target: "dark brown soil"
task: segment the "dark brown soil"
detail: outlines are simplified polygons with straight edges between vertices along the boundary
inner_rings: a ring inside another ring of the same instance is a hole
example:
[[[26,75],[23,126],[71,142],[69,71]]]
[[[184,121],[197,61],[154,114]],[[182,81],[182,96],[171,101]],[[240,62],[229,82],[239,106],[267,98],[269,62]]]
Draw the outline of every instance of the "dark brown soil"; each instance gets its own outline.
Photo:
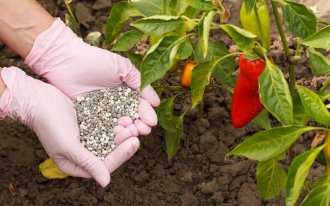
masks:
[[[22,125],[10,120],[0,121],[0,175],[0,205],[153,205],[163,206],[174,205],[190,206],[205,205],[239,205],[244,206],[273,205],[284,205],[283,195],[274,201],[263,201],[257,191],[255,177],[256,162],[237,157],[224,158],[227,152],[254,132],[260,129],[252,123],[241,129],[235,129],[231,124],[230,115],[231,94],[224,90],[209,90],[205,93],[204,114],[201,118],[195,109],[186,115],[184,126],[184,135],[181,142],[181,148],[176,157],[169,164],[165,150],[164,134],[160,127],[156,127],[151,135],[140,138],[141,146],[136,155],[113,174],[111,184],[106,188],[101,188],[92,180],[83,179],[70,177],[64,180],[48,180],[41,175],[37,166],[48,157],[34,133]],[[106,19],[110,4],[105,4],[106,0],[83,2],[95,17],[95,21],[86,23],[89,27],[83,32],[98,30],[102,31]],[[1,66],[17,66],[28,71],[22,60],[7,48],[1,47],[0,52],[0,58]],[[41,2],[49,12],[56,16],[63,17],[65,11],[63,5],[58,5],[56,0],[42,0]],[[283,51],[280,50],[281,46],[276,40],[273,44],[275,61],[283,64]],[[307,67],[302,65],[297,77],[299,79],[303,78],[309,85],[312,79]],[[313,134],[307,134],[298,141],[296,148],[299,153],[306,148],[305,140]],[[190,103],[190,98],[182,98],[174,107],[178,110]],[[311,176],[315,177],[322,173],[322,166],[316,166]],[[214,38],[219,38],[228,45],[232,43],[220,34],[214,34]],[[231,5],[232,9],[238,6]]]

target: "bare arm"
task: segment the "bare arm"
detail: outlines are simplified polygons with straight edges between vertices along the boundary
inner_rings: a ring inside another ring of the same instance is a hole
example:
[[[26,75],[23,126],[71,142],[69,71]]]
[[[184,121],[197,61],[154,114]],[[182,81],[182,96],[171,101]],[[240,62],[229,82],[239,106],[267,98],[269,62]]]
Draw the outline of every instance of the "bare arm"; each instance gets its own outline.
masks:
[[[24,58],[28,55],[31,50],[36,37],[39,34],[48,28],[53,23],[54,19],[39,3],[34,0],[5,0],[0,2],[0,40],[22,57]]]

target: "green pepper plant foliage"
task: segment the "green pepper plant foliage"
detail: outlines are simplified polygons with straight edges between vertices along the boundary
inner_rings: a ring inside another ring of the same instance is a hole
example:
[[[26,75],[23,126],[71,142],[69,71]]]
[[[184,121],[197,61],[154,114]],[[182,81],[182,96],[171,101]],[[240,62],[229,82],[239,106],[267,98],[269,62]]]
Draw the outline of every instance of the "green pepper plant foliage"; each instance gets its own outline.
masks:
[[[329,85],[330,81],[326,81],[320,91],[315,91],[295,83],[295,70],[299,69],[299,48],[304,48],[308,51],[310,69],[316,75],[330,75],[330,61],[323,53],[330,49],[330,27],[327,22],[320,21],[309,8],[304,5],[286,0],[242,0],[242,6],[240,15],[242,27],[225,23],[228,13],[220,0],[130,0],[115,3],[110,11],[105,32],[104,47],[111,47],[112,51],[121,52],[129,58],[141,72],[141,90],[150,83],[162,97],[166,97],[157,110],[160,125],[165,131],[167,153],[169,161],[173,158],[179,149],[181,137],[183,133],[183,123],[186,111],[175,115],[173,111],[173,102],[184,91],[191,92],[192,102],[191,109],[198,105],[202,105],[204,92],[209,86],[225,88],[235,93],[236,78],[233,74],[236,67],[233,56],[244,55],[250,59],[259,59],[265,61],[265,66],[260,76],[256,78],[259,98],[252,98],[261,103],[264,109],[253,119],[265,129],[247,138],[228,153],[228,156],[234,155],[246,157],[259,162],[257,167],[256,174],[257,185],[262,196],[266,199],[272,199],[284,191],[286,205],[291,206],[295,205],[305,184],[306,178],[312,165],[322,154],[325,143],[294,157],[288,157],[291,146],[305,132],[319,130],[329,132],[330,116],[327,103],[330,93],[326,90]],[[278,30],[288,63],[289,79],[285,78],[283,71],[269,58],[270,44],[270,13],[272,9]],[[177,85],[170,85],[164,77],[180,62],[189,60],[199,63],[193,70],[191,88],[183,88]],[[321,177],[300,204],[305,205],[329,205],[329,178]],[[210,33],[222,32],[233,40],[239,48],[241,52],[230,53],[223,43],[212,40]],[[288,31],[299,38],[295,46],[296,50],[295,54],[290,53],[284,30]],[[147,43],[147,50],[145,55],[141,55],[134,52],[134,47],[143,40]],[[283,158],[291,162],[287,172],[282,166]],[[308,126],[310,121],[317,122],[318,126]],[[123,29],[127,24],[129,29]],[[270,117],[274,120],[271,125]],[[286,24],[282,24],[283,19]]]

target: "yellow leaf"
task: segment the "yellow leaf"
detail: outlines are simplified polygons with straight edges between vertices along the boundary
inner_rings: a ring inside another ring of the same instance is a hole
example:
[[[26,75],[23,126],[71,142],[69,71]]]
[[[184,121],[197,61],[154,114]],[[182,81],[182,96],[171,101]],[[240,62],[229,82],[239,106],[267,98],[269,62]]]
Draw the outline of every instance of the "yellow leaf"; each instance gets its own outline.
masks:
[[[62,172],[57,166],[52,159],[49,158],[43,162],[39,165],[39,169],[43,176],[49,179],[64,179],[68,177],[68,175]]]

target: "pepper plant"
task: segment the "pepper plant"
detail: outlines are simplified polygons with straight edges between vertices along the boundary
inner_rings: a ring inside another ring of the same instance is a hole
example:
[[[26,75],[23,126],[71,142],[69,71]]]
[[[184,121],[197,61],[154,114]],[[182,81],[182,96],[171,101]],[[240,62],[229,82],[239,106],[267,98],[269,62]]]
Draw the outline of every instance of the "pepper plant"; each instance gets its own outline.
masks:
[[[326,161],[330,160],[329,137],[318,146],[294,157],[288,155],[294,142],[304,133],[310,131],[319,131],[330,132],[330,115],[327,104],[330,94],[327,90],[330,80],[326,81],[321,89],[317,91],[296,84],[295,72],[301,60],[299,53],[300,47],[308,51],[310,69],[316,75],[330,75],[330,60],[322,53],[330,48],[330,26],[325,22],[318,19],[311,10],[304,5],[286,0],[243,0],[240,15],[242,27],[225,23],[229,13],[219,0],[132,0],[120,1],[112,6],[106,26],[104,46],[111,47],[113,51],[122,52],[141,70],[141,89],[150,84],[166,98],[157,110],[160,125],[165,129],[168,158],[172,159],[178,150],[180,139],[183,133],[184,110],[179,116],[173,114],[173,103],[176,97],[184,91],[191,92],[192,100],[191,108],[202,105],[204,92],[208,86],[217,86],[226,88],[233,93],[232,109],[231,113],[234,126],[242,127],[253,119],[263,127],[262,131],[257,132],[230,151],[228,155],[240,155],[259,162],[256,173],[257,185],[264,199],[272,199],[285,190],[285,201],[288,206],[296,204],[311,166],[324,152],[326,168],[330,167]],[[288,71],[290,77],[287,81],[283,72],[270,56],[270,10],[271,8],[289,65]],[[319,180],[316,185],[303,200],[302,205],[329,205],[330,180],[326,178],[330,175],[329,169],[326,169],[326,177]],[[193,69],[190,89],[168,84],[165,79],[165,74],[175,71],[179,64],[188,61],[197,64]],[[220,31],[230,36],[239,48],[239,52],[232,53],[220,42],[212,40],[210,33]],[[290,53],[283,26],[293,35],[299,38],[295,46],[296,50],[294,54]],[[147,52],[142,55],[134,52],[134,46],[142,41],[147,42]],[[239,66],[240,72],[237,79],[233,74],[235,67],[234,56],[240,56]],[[283,169],[280,161],[286,158],[291,161],[288,172]],[[309,126],[311,121],[316,122],[318,126]],[[128,29],[123,29],[126,25],[131,25]],[[271,124],[270,118],[274,120],[276,123]],[[282,16],[278,11],[279,7],[282,11]],[[286,24],[282,25],[282,18]]]

